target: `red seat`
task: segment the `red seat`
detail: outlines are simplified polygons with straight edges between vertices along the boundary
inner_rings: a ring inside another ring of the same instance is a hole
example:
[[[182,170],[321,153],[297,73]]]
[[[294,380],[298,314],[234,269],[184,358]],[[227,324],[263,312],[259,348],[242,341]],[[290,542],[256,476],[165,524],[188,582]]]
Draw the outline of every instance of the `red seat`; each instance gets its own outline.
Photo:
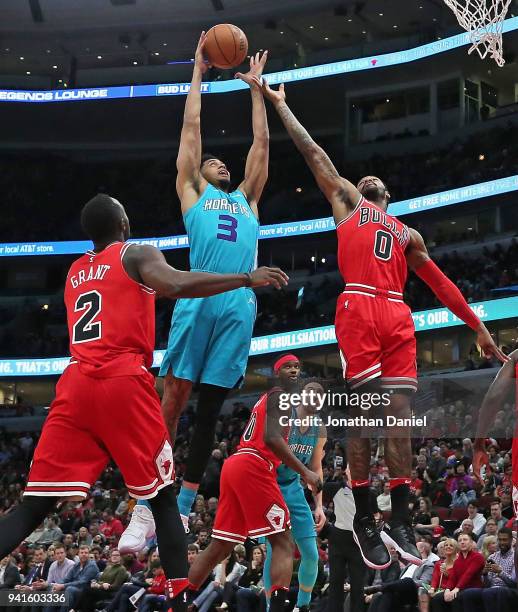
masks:
[[[461,521],[468,517],[468,513],[466,508],[462,508],[456,507],[451,509],[450,518],[452,520]]]
[[[499,501],[499,499],[489,495],[488,495],[478,498],[479,509],[481,510],[489,508],[490,505],[495,501]]]
[[[432,509],[438,516],[441,521],[448,519],[450,515],[450,510],[449,508],[441,507],[433,507]]]

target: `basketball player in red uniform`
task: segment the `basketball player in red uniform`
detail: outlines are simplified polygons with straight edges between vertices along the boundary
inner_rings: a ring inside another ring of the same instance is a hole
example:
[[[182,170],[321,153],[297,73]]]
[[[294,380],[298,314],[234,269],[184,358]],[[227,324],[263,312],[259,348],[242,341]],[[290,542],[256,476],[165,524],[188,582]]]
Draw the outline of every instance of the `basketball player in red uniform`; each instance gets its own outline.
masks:
[[[264,80],[261,84],[263,93],[273,104],[293,141],[304,157],[322,191],[331,205],[337,230],[339,268],[345,283],[345,290],[338,299],[335,326],[346,380],[350,389],[365,391],[375,383],[392,395],[387,413],[399,418],[410,418],[410,393],[417,389],[415,334],[410,310],[403,300],[403,292],[409,268],[428,284],[440,301],[477,333],[477,341],[486,356],[494,355],[503,361],[505,357],[495,344],[488,331],[469,307],[458,289],[439,269],[430,258],[421,235],[386,212],[390,197],[387,187],[379,178],[372,176],[363,177],[356,186],[340,176],[324,150],[315,143],[287,106],[283,84],[276,92]],[[409,427],[393,427],[385,442],[385,458],[390,472],[392,518],[381,533],[377,530],[369,506],[369,490],[370,440],[355,433],[348,441],[348,454],[356,511],[353,533],[367,565],[376,569],[387,567],[392,560],[384,543],[394,546],[406,561],[421,564],[409,520],[408,502],[412,455]]]
[[[287,443],[288,428],[280,427],[279,419],[282,414],[279,401],[288,394],[280,388],[275,388],[262,396],[254,407],[237,449],[223,464],[220,483],[220,498],[213,528],[211,543],[195,560],[189,571],[189,582],[196,588],[204,582],[214,567],[229,555],[236,544],[243,544],[247,538],[266,537],[272,546],[270,608],[273,612],[282,612],[292,573],[293,545],[287,529],[290,525],[289,512],[277,482],[277,468],[282,463],[295,470],[312,490],[318,493],[322,488],[321,478],[308,468],[292,453]]]
[[[509,354],[509,359],[498,372],[484,399],[480,410],[476,438],[474,444],[473,471],[476,477],[481,481],[481,468],[489,466],[489,458],[486,452],[485,439],[491,432],[491,428],[496,414],[508,400],[514,385],[516,408],[518,412],[518,349]],[[512,495],[515,518],[518,522],[518,418],[517,421],[512,446]],[[518,547],[515,547],[515,566],[518,576]]]
[[[129,493],[136,499],[149,499],[156,523],[162,563],[167,577],[166,595],[171,599],[175,612],[186,606],[180,593],[187,587],[187,544],[172,485],[174,478],[173,454],[151,371],[155,333],[155,297],[203,297],[244,286],[285,285],[287,277],[279,269],[261,268],[251,273],[222,275],[179,271],[169,266],[161,252],[153,246],[129,244],[130,226],[125,211],[119,201],[101,193],[85,205],[80,216],[83,228],[95,246],[73,263],[67,276],[64,294],[70,339],[71,360],[57,384],[55,397],[35,451],[22,503],[0,520],[0,559],[9,553],[37,527],[59,499],[67,501],[82,500],[112,457],[124,476]]]

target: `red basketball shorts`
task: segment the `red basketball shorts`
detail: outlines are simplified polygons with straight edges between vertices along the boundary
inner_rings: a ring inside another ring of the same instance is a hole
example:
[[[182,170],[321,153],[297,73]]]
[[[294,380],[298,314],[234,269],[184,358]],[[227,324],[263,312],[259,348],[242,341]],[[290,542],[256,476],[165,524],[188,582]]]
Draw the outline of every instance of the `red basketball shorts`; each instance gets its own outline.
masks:
[[[352,390],[356,389],[378,377],[382,388],[395,391],[400,390],[413,391],[417,389],[416,351],[415,328],[409,307],[403,302],[401,294],[383,292],[382,296],[375,290],[348,288],[338,297],[335,321],[336,334],[342,361],[344,376]]]
[[[87,493],[112,457],[123,474],[129,494],[138,499],[148,499],[154,497],[160,489],[174,481],[173,456],[168,434],[162,415],[159,397],[154,387],[154,376],[146,371],[142,375],[105,378],[95,378],[81,373],[79,363],[71,363],[57,382],[55,399],[52,403],[35,451],[24,495],[67,497],[86,497]]]
[[[276,471],[270,463],[259,455],[249,452],[239,451],[226,460],[222,468],[220,484],[220,498],[211,537],[238,543],[244,543],[248,536],[254,538],[265,536],[284,531],[290,527],[289,512],[276,480]]]

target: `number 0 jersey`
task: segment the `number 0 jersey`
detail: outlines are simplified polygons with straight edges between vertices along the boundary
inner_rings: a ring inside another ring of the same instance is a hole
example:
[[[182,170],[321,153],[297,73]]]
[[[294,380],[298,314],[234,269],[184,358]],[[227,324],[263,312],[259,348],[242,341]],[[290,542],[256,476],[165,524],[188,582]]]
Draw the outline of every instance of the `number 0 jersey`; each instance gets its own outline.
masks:
[[[256,267],[257,243],[259,232],[259,223],[242,192],[238,190],[228,193],[208,184],[200,199],[183,215],[190,246],[190,266],[192,271],[201,271],[226,274],[250,272]]]
[[[388,214],[375,205],[362,197],[354,211],[337,225],[338,247],[338,264],[343,279],[349,289],[361,292],[377,289],[397,293],[400,300],[406,282],[408,269],[405,254],[410,239],[408,227],[395,217]]]
[[[249,453],[258,455],[270,463],[273,469],[277,469],[281,461],[265,442],[264,437],[267,426],[267,411],[268,399],[273,392],[278,392],[281,388],[275,388],[261,396],[253,408],[248,422],[243,433],[239,444],[237,448],[237,453]],[[284,439],[287,441],[288,433],[286,431]]]
[[[122,259],[130,243],[114,242],[99,253],[88,251],[73,263],[67,275],[64,294],[70,342],[71,362],[79,362],[84,373],[105,377],[141,374],[152,365],[155,336],[155,291],[130,278],[123,266]]]

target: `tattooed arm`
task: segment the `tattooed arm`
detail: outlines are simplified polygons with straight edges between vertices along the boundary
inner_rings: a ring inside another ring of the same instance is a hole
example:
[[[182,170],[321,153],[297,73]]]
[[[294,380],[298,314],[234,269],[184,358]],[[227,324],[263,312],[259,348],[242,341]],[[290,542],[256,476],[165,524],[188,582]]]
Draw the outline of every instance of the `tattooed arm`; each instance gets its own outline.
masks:
[[[315,178],[319,187],[331,205],[335,222],[337,223],[346,218],[359,202],[361,195],[353,184],[339,175],[335,167],[326,153],[311,137],[307,131],[297,119],[286,103],[286,98],[283,83],[278,90],[272,90],[264,79],[260,87],[264,96],[271,101],[295,145],[304,158]]]

